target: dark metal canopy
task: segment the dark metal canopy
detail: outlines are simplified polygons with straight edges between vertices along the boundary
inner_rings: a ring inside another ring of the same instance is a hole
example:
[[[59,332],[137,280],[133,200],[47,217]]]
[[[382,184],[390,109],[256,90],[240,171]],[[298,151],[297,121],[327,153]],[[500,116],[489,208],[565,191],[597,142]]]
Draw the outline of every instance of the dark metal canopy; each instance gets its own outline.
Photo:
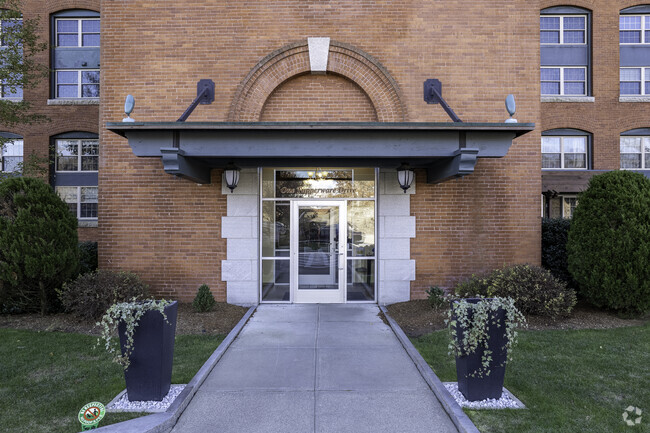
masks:
[[[533,130],[535,125],[531,123],[398,123],[372,122],[363,123],[333,122],[116,122],[107,124],[108,130],[127,138],[135,155],[141,157],[158,157],[162,159],[165,172],[200,183],[209,183],[211,168],[224,168],[229,162],[244,167],[280,166],[285,167],[312,166],[347,167],[356,166],[398,167],[404,161],[416,168],[427,168],[427,182],[436,183],[473,173],[477,158],[500,158],[507,154],[513,139]]]

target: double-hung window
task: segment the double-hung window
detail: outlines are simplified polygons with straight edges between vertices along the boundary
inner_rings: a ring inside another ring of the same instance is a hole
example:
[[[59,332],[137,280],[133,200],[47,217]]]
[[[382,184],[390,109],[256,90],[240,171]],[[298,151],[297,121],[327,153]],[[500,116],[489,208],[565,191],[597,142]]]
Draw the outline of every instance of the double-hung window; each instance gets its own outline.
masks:
[[[574,16],[542,15],[540,18],[540,40],[541,44],[585,44],[587,39],[587,17],[583,15]]]
[[[63,99],[95,100],[100,97],[100,20],[98,12],[79,10],[68,10],[54,14],[52,21],[53,31],[53,57],[52,96],[56,99],[65,98]],[[92,101],[82,103],[97,103]]]
[[[99,141],[96,134],[84,132],[70,132],[53,137],[54,158],[55,170],[54,183],[56,190],[77,217],[81,226],[96,226],[97,222],[99,150]]]
[[[643,68],[621,67],[620,70],[620,95],[637,95],[639,96],[650,95],[650,68]]]
[[[542,95],[577,96],[585,96],[587,87],[586,84],[586,67],[541,67],[541,91]]]
[[[621,15],[619,18],[619,32],[620,44],[650,44],[650,15]]]
[[[23,161],[23,139],[12,139],[11,141],[7,141],[0,145],[0,172],[7,173],[19,172],[21,169],[21,165]]]
[[[76,186],[60,186],[55,189],[62,199],[69,207],[71,212],[80,220],[92,220],[97,219],[98,193],[98,187],[94,186],[90,187]]]
[[[56,34],[56,46],[61,47],[99,47],[100,41],[100,20],[96,18],[80,19],[72,18],[55,18]]]
[[[542,136],[542,169],[587,169],[588,137],[584,135],[577,135],[575,136]]]
[[[540,72],[541,94],[543,102],[563,102],[588,101],[584,97],[591,96],[591,12],[585,9],[571,6],[559,6],[543,9],[540,13]]]
[[[56,142],[56,172],[63,172],[98,171],[99,144],[97,139],[58,139]]]
[[[620,159],[621,169],[650,169],[650,136],[620,136]]]
[[[18,47],[22,46],[21,41],[18,41],[19,35],[22,31],[23,20],[19,18],[12,18],[0,20],[0,47],[7,47],[13,45]],[[23,91],[22,84],[19,82],[22,75],[16,74],[11,74],[13,79],[9,80],[4,79],[0,80],[0,99],[18,100],[22,100],[23,96]]]
[[[99,70],[56,70],[56,98],[99,98]]]

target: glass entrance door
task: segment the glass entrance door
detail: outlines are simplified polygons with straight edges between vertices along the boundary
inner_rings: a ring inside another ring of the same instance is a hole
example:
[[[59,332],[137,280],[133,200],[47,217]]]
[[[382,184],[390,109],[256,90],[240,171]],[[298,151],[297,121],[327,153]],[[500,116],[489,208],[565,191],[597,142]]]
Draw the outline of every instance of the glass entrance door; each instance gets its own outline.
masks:
[[[293,302],[336,303],[345,301],[345,275],[347,228],[347,214],[345,201],[292,201],[292,258],[291,256]]]

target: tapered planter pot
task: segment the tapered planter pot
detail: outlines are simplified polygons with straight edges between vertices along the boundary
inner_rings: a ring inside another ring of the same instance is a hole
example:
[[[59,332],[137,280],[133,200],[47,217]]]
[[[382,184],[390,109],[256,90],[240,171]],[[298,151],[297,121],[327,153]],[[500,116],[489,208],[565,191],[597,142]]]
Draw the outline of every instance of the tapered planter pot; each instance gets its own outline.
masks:
[[[167,323],[159,311],[153,310],[147,311],[141,318],[138,325],[135,329],[133,350],[130,357],[130,364],[125,373],[125,378],[128,397],[130,401],[161,401],[169,392],[171,381],[174,347],[174,341],[177,317],[178,303],[174,301],[164,309],[167,319]],[[125,334],[125,324],[121,323],[118,327],[120,341],[123,354],[126,339]]]
[[[502,395],[507,357],[505,323],[505,311],[500,307],[497,311],[490,311],[487,348],[491,351],[492,359],[488,368],[489,374],[475,374],[481,370],[486,371],[482,365],[482,358],[486,349],[484,345],[478,347],[476,351],[470,354],[456,357],[456,365],[458,385],[458,389],[468,401],[478,401],[486,399],[499,399]],[[471,298],[464,300],[470,303],[475,304],[479,302],[489,302],[490,299]],[[459,327],[457,331],[458,342],[462,341],[465,330]],[[471,324],[473,315],[470,309],[469,314]],[[454,314],[452,320],[457,320]],[[495,321],[499,326],[493,325]]]

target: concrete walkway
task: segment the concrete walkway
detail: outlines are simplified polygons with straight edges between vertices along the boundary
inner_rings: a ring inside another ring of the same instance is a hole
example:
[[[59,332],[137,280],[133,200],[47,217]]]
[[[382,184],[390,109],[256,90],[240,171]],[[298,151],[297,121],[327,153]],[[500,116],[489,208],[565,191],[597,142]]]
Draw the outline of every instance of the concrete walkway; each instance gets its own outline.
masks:
[[[457,432],[456,428],[424,380],[390,328],[379,319],[377,305],[322,305],[261,305],[203,383],[174,427],[173,432],[234,432],[238,433],[273,432],[291,433],[326,432],[376,433],[381,432]]]

